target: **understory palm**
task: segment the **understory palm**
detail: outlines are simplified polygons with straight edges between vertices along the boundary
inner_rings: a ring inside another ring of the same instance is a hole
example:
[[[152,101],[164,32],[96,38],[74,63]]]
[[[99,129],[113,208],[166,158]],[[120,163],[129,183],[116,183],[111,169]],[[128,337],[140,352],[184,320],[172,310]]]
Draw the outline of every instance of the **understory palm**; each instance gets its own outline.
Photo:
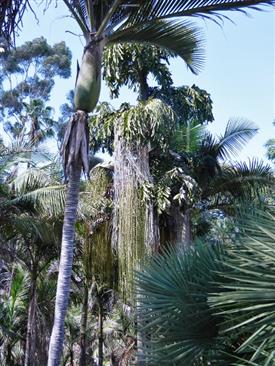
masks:
[[[142,321],[140,326],[144,328],[147,335],[147,343],[144,349],[147,365],[161,364],[166,365],[237,365],[272,366],[275,360],[274,349],[275,345],[274,326],[274,257],[275,253],[274,238],[274,213],[257,211],[253,215],[242,212],[239,227],[243,233],[238,242],[227,245],[210,245],[199,243],[194,248],[181,252],[170,249],[146,263],[137,274],[137,290],[140,300],[140,317]]]

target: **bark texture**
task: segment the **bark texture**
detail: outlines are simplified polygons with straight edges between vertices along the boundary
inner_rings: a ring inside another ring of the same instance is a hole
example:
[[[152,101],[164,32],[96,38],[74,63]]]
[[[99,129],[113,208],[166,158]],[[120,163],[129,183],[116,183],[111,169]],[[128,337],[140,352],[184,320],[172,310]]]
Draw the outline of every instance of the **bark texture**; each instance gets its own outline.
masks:
[[[190,245],[192,240],[191,225],[190,211],[191,210],[187,209],[183,211],[177,206],[172,206],[170,209],[170,213],[162,215],[160,222],[160,242],[161,247],[165,247],[168,243],[173,246],[179,248],[186,248]]]
[[[81,163],[75,163],[70,166],[69,181],[66,200],[64,220],[62,236],[62,240],[60,260],[55,307],[54,323],[50,341],[48,361],[48,366],[59,366],[63,350],[64,332],[64,323],[67,310],[70,290],[72,265],[73,261],[74,239],[74,231],[76,219],[80,184],[81,167]]]
[[[31,284],[29,300],[28,313],[27,329],[26,344],[25,355],[24,366],[31,366],[36,364],[35,354],[36,348],[36,306],[37,302],[36,287],[36,277],[34,273],[34,277],[32,279],[32,284]]]
[[[80,331],[80,353],[79,366],[86,366],[86,333],[87,327],[88,307],[88,295],[89,291],[86,283],[84,286],[84,294],[82,308],[81,320]]]

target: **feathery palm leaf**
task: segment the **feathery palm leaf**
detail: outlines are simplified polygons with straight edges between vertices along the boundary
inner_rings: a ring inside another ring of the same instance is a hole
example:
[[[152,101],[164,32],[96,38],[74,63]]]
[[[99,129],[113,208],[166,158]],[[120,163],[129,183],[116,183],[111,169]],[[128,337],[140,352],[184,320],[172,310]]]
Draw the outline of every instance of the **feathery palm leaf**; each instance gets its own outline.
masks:
[[[257,8],[257,5],[270,4],[274,4],[274,1],[270,0],[271,1],[241,0],[234,1],[228,0],[203,0],[205,1],[195,0],[190,1],[182,0],[169,0],[165,1],[157,0],[153,2],[149,1],[145,1],[137,8],[133,10],[129,18],[130,23],[144,22],[148,20],[157,18],[162,19],[173,17],[188,16],[196,16],[208,18],[212,16],[222,16],[216,12],[231,10],[238,10],[242,8]]]
[[[49,174],[44,169],[33,168],[27,170],[13,179],[10,185],[10,189],[17,196],[7,203],[13,205],[30,203],[33,205],[34,209],[43,214],[46,214],[50,216],[57,216],[63,214],[65,199],[65,186],[59,185],[55,182],[53,182]]]
[[[253,137],[254,137],[258,130],[250,121],[244,120],[232,119],[228,121],[225,132],[224,134],[217,138],[210,134],[210,133],[206,135],[202,142],[200,150],[201,155],[206,156],[213,157],[214,159],[218,159],[225,160],[237,155],[241,148]]]
[[[193,73],[198,73],[202,66],[203,60],[202,44],[203,44],[201,32],[190,23],[177,20],[156,20],[140,25],[135,25],[116,32],[108,38],[110,43],[134,42],[149,43],[154,44],[162,48],[168,49],[182,58]]]
[[[271,188],[274,184],[274,176],[271,167],[256,159],[251,159],[248,163],[242,162],[237,162],[232,165],[222,167],[220,174],[215,177],[208,188],[209,192],[216,193],[230,193],[234,197],[244,199],[245,197],[249,198],[257,193],[264,192],[269,187]]]
[[[236,156],[242,147],[253,137],[254,137],[258,130],[250,121],[246,120],[231,119],[228,123],[225,131],[224,135],[219,138],[217,146],[217,152],[218,156],[222,159],[230,158],[232,156]]]
[[[171,144],[171,149],[176,151],[180,153],[180,152],[185,153],[196,153],[199,149],[201,142],[205,136],[205,126],[200,124],[194,121],[185,126],[179,126],[175,132]]]

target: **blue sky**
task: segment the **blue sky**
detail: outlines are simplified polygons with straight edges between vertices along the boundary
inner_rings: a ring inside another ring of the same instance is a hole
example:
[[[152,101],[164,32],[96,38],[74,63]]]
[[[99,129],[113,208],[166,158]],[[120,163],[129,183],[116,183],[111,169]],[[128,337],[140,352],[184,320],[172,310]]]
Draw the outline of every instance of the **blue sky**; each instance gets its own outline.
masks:
[[[249,10],[249,17],[237,12],[229,12],[225,13],[235,23],[225,20],[223,26],[219,27],[213,21],[194,20],[204,33],[206,42],[206,51],[205,64],[202,72],[197,76],[188,71],[182,59],[171,60],[171,69],[175,85],[190,85],[195,84],[208,91],[211,95],[213,102],[215,121],[208,127],[214,133],[219,134],[223,132],[227,121],[233,117],[249,119],[255,123],[260,129],[258,134],[239,155],[242,160],[253,157],[265,158],[265,150],[263,146],[267,139],[275,136],[275,130],[271,124],[275,116],[275,23],[275,12],[270,10],[263,12]],[[78,27],[73,20],[67,17],[68,13],[61,0],[57,0],[58,7],[51,6],[43,15],[42,6],[37,12],[39,20],[39,25],[30,11],[25,18],[23,27],[17,42],[18,45],[26,41],[43,35],[51,45],[64,40],[73,53],[72,78],[65,80],[57,79],[52,95],[51,104],[58,112],[60,106],[65,100],[67,92],[74,87],[76,68],[76,59],[81,60],[83,46],[79,38],[67,32],[80,33]],[[111,103],[116,106],[125,101],[134,102],[136,96],[124,87],[118,100],[112,100]],[[110,101],[108,90],[103,83],[100,101]],[[34,9],[37,10],[33,1]]]

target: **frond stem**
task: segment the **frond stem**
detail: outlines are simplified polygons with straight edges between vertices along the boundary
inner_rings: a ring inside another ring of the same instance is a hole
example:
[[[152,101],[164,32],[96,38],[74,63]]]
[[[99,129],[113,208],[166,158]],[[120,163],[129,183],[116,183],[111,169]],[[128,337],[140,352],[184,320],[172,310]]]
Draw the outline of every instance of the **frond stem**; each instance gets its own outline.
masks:
[[[120,4],[122,0],[115,0],[113,4],[109,10],[107,14],[103,20],[96,34],[97,37],[100,37],[104,31],[107,26],[109,21],[117,9]]]

